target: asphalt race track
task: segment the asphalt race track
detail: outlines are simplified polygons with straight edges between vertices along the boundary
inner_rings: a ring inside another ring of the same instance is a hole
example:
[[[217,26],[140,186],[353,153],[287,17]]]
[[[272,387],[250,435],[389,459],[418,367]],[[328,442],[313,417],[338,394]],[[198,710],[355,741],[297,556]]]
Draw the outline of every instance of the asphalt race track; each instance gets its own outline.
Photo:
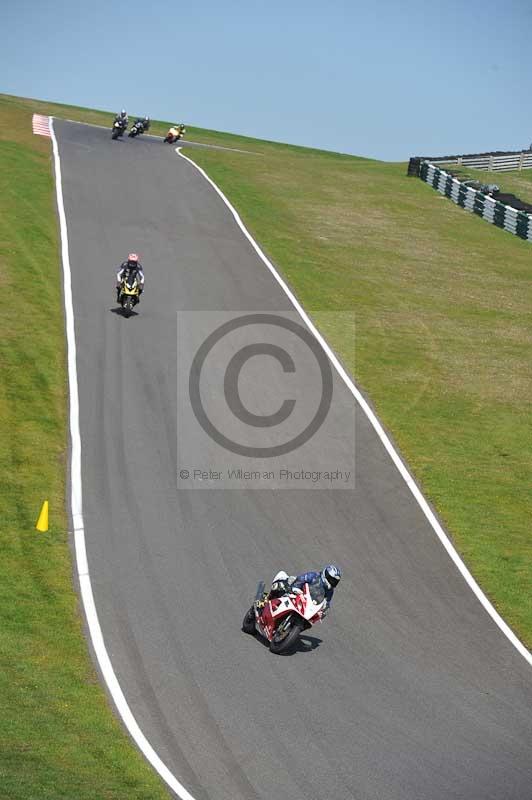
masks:
[[[532,671],[477,601],[444,550],[361,410],[353,417],[354,399],[335,375],[331,409],[322,430],[291,460],[313,470],[349,460],[355,424],[355,488],[228,489],[209,479],[186,489],[177,473],[196,446],[197,464],[220,463],[220,451],[185,409],[181,420],[181,367],[201,339],[206,312],[290,314],[290,302],[237,227],[226,206],[196,169],[163,143],[148,139],[112,141],[108,130],[57,121],[72,272],[80,404],[85,532],[94,595],[107,648],[128,702],[145,735],[167,766],[198,800],[267,800],[281,796],[297,800],[526,800],[532,798]],[[270,579],[276,570],[303,571],[333,560],[345,573],[326,624],[314,627],[294,656],[276,657],[259,641],[240,632],[241,619],[253,599],[258,579]],[[275,358],[262,356],[242,369],[246,408],[265,414],[279,408],[285,375]],[[136,316],[125,320],[114,305],[114,267],[133,249],[142,254],[147,286]],[[211,384],[205,389],[212,413],[225,399]],[[185,312],[184,335],[176,312]],[[261,337],[268,325],[258,320]],[[228,465],[238,457],[224,453]]]

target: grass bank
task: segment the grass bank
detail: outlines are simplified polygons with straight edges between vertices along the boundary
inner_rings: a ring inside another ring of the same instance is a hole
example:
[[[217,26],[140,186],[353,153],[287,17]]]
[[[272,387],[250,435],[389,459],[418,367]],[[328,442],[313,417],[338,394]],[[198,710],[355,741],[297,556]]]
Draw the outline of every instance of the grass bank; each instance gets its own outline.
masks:
[[[88,656],[76,595],[73,588],[65,508],[66,440],[66,394],[65,349],[58,240],[49,140],[31,135],[31,112],[6,103],[0,95],[0,281],[2,308],[0,316],[0,473],[2,477],[0,489],[0,798],[7,800],[110,800],[168,798],[166,791],[130,741],[112,713]],[[43,498],[51,500],[51,528],[47,534],[38,534],[33,527]]]

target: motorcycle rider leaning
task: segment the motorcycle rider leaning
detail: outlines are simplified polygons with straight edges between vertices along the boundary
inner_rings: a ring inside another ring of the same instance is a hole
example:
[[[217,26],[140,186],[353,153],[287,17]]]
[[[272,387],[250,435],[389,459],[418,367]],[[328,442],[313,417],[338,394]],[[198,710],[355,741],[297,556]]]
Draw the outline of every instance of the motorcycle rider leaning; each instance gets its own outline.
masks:
[[[144,288],[144,275],[143,268],[136,253],[130,253],[126,261],[122,262],[117,273],[117,284],[116,288],[117,292],[117,302],[119,302],[121,287],[121,282],[127,274],[136,273],[137,276],[140,283],[139,290],[139,301]]]
[[[268,600],[280,597],[289,592],[296,593],[301,593],[305,584],[314,585],[318,584],[322,587],[327,603],[327,607],[323,615],[325,615],[330,607],[334,591],[340,580],[342,574],[340,568],[332,564],[328,564],[320,571],[309,571],[296,576],[289,576],[285,571],[281,571],[274,577],[270,591],[265,593],[262,599],[257,602],[258,607],[263,607]]]
[[[127,113],[125,109],[122,109],[120,113],[115,116],[115,122],[119,122],[123,129],[127,129],[128,121],[128,117]]]
[[[134,126],[140,127],[140,133],[148,132],[150,125],[150,117],[146,117],[142,118],[138,116],[133,125]]]

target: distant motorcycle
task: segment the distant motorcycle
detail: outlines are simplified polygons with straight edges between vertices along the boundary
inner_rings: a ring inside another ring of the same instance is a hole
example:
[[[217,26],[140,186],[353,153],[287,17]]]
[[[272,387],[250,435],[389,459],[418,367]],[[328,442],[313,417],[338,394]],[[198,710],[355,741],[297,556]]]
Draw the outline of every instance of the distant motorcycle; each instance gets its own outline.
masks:
[[[117,120],[113,123],[112,132],[112,139],[115,140],[123,135],[126,129],[127,129],[127,125]]]
[[[140,289],[140,284],[137,273],[129,272],[124,275],[120,284],[120,290],[118,296],[118,302],[121,306],[124,314],[127,317],[131,316],[134,308],[139,303]]]
[[[186,130],[184,125],[180,124],[170,128],[164,140],[165,143],[169,143],[173,144],[183,137]]]
[[[133,138],[143,133],[144,131],[144,125],[142,121],[141,120],[137,120],[132,127],[128,135],[129,137]]]
[[[258,586],[255,601],[244,617],[242,629],[245,633],[252,634],[258,633],[268,641],[271,652],[277,654],[288,654],[296,648],[301,633],[324,618],[327,607],[327,600],[322,586],[306,583],[303,590],[295,589],[289,589],[282,597],[269,599],[264,590],[265,586],[264,582],[260,582]]]

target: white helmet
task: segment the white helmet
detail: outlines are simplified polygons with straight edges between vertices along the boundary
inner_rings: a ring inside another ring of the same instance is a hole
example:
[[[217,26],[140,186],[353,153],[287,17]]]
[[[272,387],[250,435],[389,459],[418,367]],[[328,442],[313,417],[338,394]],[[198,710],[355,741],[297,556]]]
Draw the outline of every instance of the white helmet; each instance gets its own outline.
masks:
[[[328,564],[322,571],[321,576],[324,584],[327,589],[335,588],[338,584],[341,578],[341,570],[336,566],[332,564]]]

